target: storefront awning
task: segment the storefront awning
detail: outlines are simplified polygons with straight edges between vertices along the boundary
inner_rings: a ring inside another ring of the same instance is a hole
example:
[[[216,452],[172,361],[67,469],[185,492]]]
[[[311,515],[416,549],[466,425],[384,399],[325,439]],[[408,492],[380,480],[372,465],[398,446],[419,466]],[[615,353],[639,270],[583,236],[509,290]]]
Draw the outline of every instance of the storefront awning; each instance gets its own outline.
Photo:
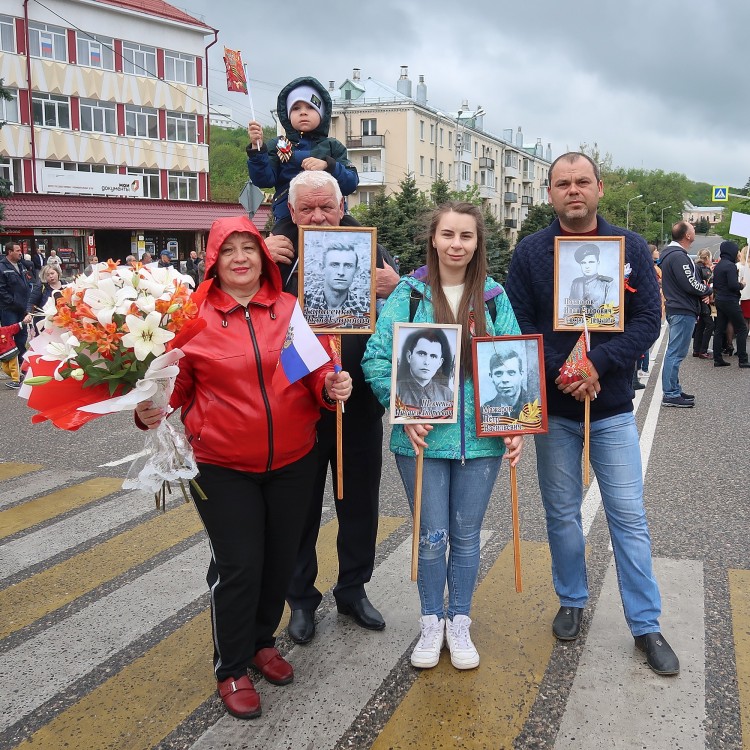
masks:
[[[66,227],[89,230],[104,229],[178,231],[208,231],[216,218],[246,215],[244,208],[237,203],[196,202],[144,199],[101,198],[55,195],[17,194],[0,200],[5,209],[5,216],[1,223],[5,233],[40,227],[50,229]],[[263,204],[252,218],[256,226],[261,231],[265,228],[271,207]]]

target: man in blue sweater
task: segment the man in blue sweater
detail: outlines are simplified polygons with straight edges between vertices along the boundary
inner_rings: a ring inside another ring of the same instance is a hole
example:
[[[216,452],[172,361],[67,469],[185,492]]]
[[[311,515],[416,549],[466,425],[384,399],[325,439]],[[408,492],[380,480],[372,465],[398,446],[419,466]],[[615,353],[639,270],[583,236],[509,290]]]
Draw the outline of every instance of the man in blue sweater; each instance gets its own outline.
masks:
[[[660,632],[661,597],[652,570],[651,544],[643,503],[643,481],[638,435],[633,412],[632,375],[636,358],[658,338],[661,322],[661,300],[652,260],[644,239],[635,233],[609,224],[596,212],[603,190],[597,164],[584,154],[572,152],[559,157],[549,168],[549,197],[558,217],[550,226],[523,239],[514,251],[505,287],[523,334],[543,334],[548,403],[549,433],[535,436],[538,477],[546,515],[554,584],[561,606],[553,622],[553,632],[559,640],[573,640],[579,635],[583,610],[588,599],[584,536],[581,515],[583,492],[581,468],[585,398],[591,398],[590,459],[598,480],[611,537],[625,616],[637,647],[645,652],[649,666],[658,674],[671,675],[679,673],[679,660]],[[560,369],[579,338],[579,332],[554,332],[554,240],[555,236],[625,236],[625,270],[624,333],[592,332],[590,355],[592,375],[568,385],[560,383]]]

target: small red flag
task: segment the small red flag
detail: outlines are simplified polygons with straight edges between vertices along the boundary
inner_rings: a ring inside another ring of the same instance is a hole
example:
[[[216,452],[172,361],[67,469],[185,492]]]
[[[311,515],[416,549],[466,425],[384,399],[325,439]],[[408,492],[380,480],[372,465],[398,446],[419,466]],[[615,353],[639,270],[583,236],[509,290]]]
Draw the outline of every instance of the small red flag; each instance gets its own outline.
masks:
[[[226,70],[228,91],[231,91],[248,94],[248,88],[244,68],[241,57],[241,52],[229,49],[224,46],[224,59]]]

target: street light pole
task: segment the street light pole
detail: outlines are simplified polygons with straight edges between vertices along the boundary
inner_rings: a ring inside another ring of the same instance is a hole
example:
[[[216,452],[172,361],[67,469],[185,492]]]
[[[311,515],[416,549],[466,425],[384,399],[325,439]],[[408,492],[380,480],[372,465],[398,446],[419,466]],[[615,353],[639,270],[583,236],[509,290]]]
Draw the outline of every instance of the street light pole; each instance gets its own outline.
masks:
[[[642,193],[639,195],[635,196],[627,201],[626,210],[626,229],[629,229],[629,206],[632,201],[643,197]]]
[[[661,223],[660,242],[664,242],[664,214],[665,210],[671,209],[673,207],[671,205],[661,209]]]
[[[652,205],[654,205],[658,202],[654,201],[653,201],[645,206],[645,222],[644,233],[645,235],[648,230],[648,213],[649,215],[648,208]]]

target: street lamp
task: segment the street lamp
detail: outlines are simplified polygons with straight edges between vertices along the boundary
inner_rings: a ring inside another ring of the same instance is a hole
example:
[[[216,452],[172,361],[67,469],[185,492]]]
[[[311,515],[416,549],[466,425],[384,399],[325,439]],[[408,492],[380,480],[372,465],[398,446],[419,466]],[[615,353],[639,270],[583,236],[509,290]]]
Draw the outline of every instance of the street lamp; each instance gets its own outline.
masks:
[[[654,201],[653,201],[645,206],[645,224],[644,235],[648,230],[648,208],[652,205],[654,205],[658,202]]]
[[[629,206],[631,201],[644,197],[642,196],[644,195],[640,194],[632,198],[627,201],[626,212],[626,229],[629,229]]]
[[[661,223],[660,242],[664,242],[664,212],[667,210],[672,208],[672,206],[671,205],[661,209]]]

